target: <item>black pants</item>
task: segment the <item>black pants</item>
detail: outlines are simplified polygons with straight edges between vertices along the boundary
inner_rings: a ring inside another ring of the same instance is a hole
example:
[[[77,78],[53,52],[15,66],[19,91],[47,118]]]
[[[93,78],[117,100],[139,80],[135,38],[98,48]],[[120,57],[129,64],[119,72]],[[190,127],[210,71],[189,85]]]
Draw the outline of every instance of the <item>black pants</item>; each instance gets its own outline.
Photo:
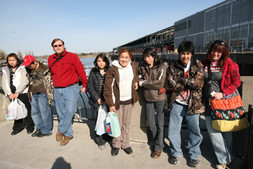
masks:
[[[20,94],[18,97],[18,99],[22,101],[24,103],[27,110],[27,117],[23,119],[15,120],[14,119],[14,124],[12,129],[15,130],[23,130],[25,128],[29,131],[33,131],[34,129],[34,125],[33,121],[31,117],[31,106],[28,98],[28,94]]]

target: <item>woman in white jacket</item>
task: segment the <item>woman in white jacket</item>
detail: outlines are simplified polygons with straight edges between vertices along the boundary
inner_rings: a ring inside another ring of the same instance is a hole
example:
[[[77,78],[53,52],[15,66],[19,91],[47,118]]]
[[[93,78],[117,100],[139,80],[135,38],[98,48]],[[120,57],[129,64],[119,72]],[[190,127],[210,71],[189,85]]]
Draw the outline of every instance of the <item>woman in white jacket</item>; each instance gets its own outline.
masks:
[[[14,120],[13,130],[10,135],[14,135],[20,132],[25,128],[27,129],[27,133],[29,134],[33,132],[34,128],[34,124],[31,117],[31,108],[28,97],[28,80],[26,74],[27,74],[26,70],[24,66],[21,66],[21,63],[18,57],[15,53],[10,53],[7,57],[6,62],[7,60],[8,65],[2,68],[3,75],[2,78],[2,87],[5,94],[11,100],[13,100],[17,98],[22,101],[25,105],[28,112],[28,116],[24,119]]]

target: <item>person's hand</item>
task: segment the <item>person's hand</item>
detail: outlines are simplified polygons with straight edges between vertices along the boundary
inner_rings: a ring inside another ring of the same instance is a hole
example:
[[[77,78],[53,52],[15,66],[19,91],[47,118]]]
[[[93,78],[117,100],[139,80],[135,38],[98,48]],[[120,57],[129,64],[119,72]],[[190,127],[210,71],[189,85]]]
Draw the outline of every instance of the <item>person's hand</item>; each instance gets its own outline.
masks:
[[[215,98],[215,99],[219,99],[219,101],[222,97],[223,99],[223,93],[221,92],[215,92],[215,94],[211,96]]]
[[[102,104],[102,100],[99,98],[97,101],[100,106]]]
[[[14,100],[15,99],[14,94],[10,94],[9,96],[10,100]]]
[[[15,93],[14,96],[15,99],[18,98],[19,94],[17,93]]]
[[[138,88],[138,82],[136,82],[135,85],[135,90],[139,89]]]
[[[84,88],[81,88],[81,92],[84,93],[86,92],[86,87],[82,87]]]
[[[115,106],[112,106],[108,109],[110,109],[110,112],[116,112],[116,110]]]

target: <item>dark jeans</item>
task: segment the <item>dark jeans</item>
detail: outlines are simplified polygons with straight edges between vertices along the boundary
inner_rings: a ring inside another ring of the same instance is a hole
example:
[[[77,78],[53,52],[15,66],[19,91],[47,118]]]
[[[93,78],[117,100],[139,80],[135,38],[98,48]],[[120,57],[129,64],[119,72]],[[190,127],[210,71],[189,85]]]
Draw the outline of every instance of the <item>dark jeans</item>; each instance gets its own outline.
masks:
[[[154,149],[162,151],[164,147],[164,139],[163,141],[164,135],[164,114],[163,110],[165,105],[165,101],[159,101],[155,102],[146,102],[146,112],[148,125],[149,133],[149,141],[153,142],[154,144]],[[155,117],[155,113],[157,113],[157,126],[156,124]]]
[[[14,124],[12,129],[15,130],[23,130],[25,128],[29,131],[33,131],[34,129],[34,125],[33,121],[31,117],[31,106],[28,98],[28,94],[21,94],[18,96],[18,100],[19,99],[24,103],[27,110],[27,117],[23,119],[15,120],[14,119]]]

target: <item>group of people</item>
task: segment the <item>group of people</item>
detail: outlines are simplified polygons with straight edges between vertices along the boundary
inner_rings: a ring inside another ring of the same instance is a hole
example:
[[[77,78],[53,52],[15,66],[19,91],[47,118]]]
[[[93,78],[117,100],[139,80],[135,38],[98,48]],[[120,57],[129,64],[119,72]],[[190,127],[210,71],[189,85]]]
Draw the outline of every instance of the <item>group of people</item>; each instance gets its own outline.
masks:
[[[121,149],[128,154],[132,154],[133,150],[130,146],[130,123],[132,107],[139,99],[138,93],[143,95],[145,99],[145,105],[149,142],[152,150],[151,157],[155,159],[160,157],[164,147],[164,109],[166,102],[170,113],[169,117],[168,136],[170,143],[169,163],[175,165],[179,163],[179,159],[182,155],[181,142],[181,125],[184,118],[187,125],[188,131],[187,147],[189,151],[189,157],[188,166],[193,167],[199,167],[200,145],[203,139],[199,126],[199,119],[200,113],[204,113],[206,125],[218,162],[217,169],[225,169],[232,159],[232,133],[215,131],[212,126],[210,99],[220,99],[232,93],[239,87],[241,83],[238,65],[229,58],[229,50],[226,42],[222,40],[216,40],[212,42],[207,53],[207,58],[201,62],[194,58],[195,47],[191,41],[182,41],[178,47],[179,59],[168,66],[160,60],[155,48],[149,47],[143,51],[141,63],[132,62],[133,57],[131,51],[127,48],[123,48],[119,53],[119,57],[109,65],[109,61],[105,54],[101,53],[94,60],[95,67],[91,70],[88,81],[82,64],[77,55],[66,51],[62,39],[54,39],[51,45],[56,53],[48,57],[48,66],[35,60],[34,56],[26,55],[22,65],[16,54],[12,53],[7,56],[8,66],[3,68],[3,90],[10,100],[18,98],[24,103],[28,111],[28,116],[24,119],[14,121],[12,136],[26,128],[28,133],[32,133],[32,137],[40,137],[52,135],[52,117],[49,106],[54,99],[59,121],[56,139],[61,145],[65,145],[73,138],[72,119],[76,111],[79,92],[88,92],[90,96],[89,101],[97,118],[100,105],[107,104],[109,111],[117,114],[121,132],[119,137],[110,138],[107,134],[96,135],[96,140],[99,148],[104,150],[106,141],[111,140],[111,155],[116,156]],[[82,88],[79,87],[78,83],[82,83]],[[34,133],[34,123],[37,129]],[[142,92],[137,92],[138,88]]]
[[[15,135],[22,131],[25,127],[27,129],[27,133],[34,137],[39,137],[50,136],[52,133],[52,129],[53,123],[50,105],[54,100],[59,120],[58,126],[58,130],[56,135],[56,139],[60,144],[62,146],[66,145],[73,137],[72,120],[77,108],[77,103],[79,96],[79,92],[86,92],[87,78],[83,66],[79,58],[75,53],[67,52],[64,46],[64,41],[57,38],[52,41],[51,45],[55,53],[48,58],[48,65],[38,61],[32,55],[28,55],[23,58],[23,64],[16,54],[12,53],[7,56],[7,60],[8,66],[3,67],[2,85],[6,96],[8,96],[9,100],[19,99],[24,103],[28,113],[25,119],[14,120],[14,124],[12,129],[11,135]],[[82,84],[82,88],[79,87],[79,80]],[[36,126],[36,131],[33,130]]]

